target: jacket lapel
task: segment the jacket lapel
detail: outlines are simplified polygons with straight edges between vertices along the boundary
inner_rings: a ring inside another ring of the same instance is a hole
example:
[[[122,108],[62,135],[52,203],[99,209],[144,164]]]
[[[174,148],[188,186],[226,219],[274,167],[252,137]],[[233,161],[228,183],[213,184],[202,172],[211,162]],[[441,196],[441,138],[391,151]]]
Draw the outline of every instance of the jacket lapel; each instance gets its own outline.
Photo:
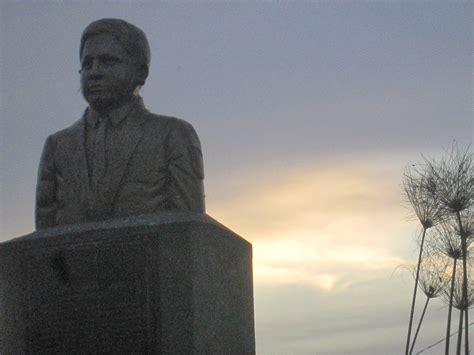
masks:
[[[89,180],[88,167],[86,158],[85,141],[85,114],[74,126],[72,139],[71,140],[72,144],[69,150],[68,154],[70,154],[70,160],[76,162],[76,164],[70,164],[75,168],[70,177],[75,183],[71,183],[71,187],[77,187],[74,196],[79,196],[78,206],[80,210],[84,211],[86,206],[87,206],[89,193]]]
[[[127,118],[121,124],[119,128],[112,138],[109,154],[109,159],[104,187],[105,197],[112,207],[121,184],[121,182],[130,159],[138,143],[143,135],[143,128],[148,112],[144,107],[140,99],[136,107],[132,109]]]

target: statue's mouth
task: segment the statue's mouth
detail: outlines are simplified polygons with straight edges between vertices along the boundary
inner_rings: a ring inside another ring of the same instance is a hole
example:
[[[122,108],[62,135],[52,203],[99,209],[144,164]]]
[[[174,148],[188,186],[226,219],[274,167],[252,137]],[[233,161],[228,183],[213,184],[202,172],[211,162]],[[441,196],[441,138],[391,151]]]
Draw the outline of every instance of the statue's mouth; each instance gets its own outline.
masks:
[[[102,85],[98,85],[94,84],[94,85],[87,86],[87,92],[89,93],[102,92],[104,89]]]

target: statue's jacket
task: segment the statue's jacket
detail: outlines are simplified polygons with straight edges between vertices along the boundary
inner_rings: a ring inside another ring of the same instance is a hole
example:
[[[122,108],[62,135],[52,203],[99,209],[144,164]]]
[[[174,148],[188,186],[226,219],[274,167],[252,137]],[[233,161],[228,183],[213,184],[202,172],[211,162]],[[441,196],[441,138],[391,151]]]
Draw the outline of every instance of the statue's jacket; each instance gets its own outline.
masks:
[[[48,137],[44,146],[38,173],[36,200],[36,228],[45,228],[58,225],[105,219],[115,217],[152,213],[168,210],[178,210],[204,212],[203,166],[201,148],[197,134],[190,124],[177,118],[153,114],[146,110],[140,98],[118,132],[107,145],[108,157],[107,173],[98,186],[92,186],[87,162],[85,142],[85,115],[70,127],[55,133]]]

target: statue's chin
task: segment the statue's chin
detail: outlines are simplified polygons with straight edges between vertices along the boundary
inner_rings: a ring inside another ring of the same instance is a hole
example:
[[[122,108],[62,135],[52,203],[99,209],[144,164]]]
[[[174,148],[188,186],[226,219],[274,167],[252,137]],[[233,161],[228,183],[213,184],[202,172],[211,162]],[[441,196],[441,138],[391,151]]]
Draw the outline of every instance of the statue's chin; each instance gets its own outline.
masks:
[[[96,93],[89,94],[84,94],[85,101],[87,101],[91,108],[100,113],[106,112],[115,108],[119,107],[125,103],[130,99],[127,97],[111,97],[107,95],[103,95]]]
[[[91,108],[98,112],[103,112],[111,109],[116,106],[116,100],[109,98],[96,95],[86,95],[85,98]]]
[[[88,102],[90,106],[94,109],[98,111],[106,109],[111,106],[112,106],[112,103],[106,100],[89,100]]]

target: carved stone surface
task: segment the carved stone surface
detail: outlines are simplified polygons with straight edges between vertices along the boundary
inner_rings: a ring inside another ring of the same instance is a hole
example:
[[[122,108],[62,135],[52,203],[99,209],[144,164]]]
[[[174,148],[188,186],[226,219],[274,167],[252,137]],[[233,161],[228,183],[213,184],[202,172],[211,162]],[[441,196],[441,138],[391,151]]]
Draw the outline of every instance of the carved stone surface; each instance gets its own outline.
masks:
[[[122,351],[142,351],[147,349],[147,340],[150,336],[148,307],[150,303],[146,286],[149,280],[148,258],[145,239],[140,237],[133,241],[118,240],[116,244],[105,241],[57,246],[28,250],[25,255],[27,262],[27,273],[34,276],[29,279],[29,315],[31,351],[38,352],[46,350],[68,352],[80,349],[86,352],[111,351],[119,345]]]
[[[69,353],[73,352],[94,353],[100,352],[121,353],[251,354],[255,354],[253,307],[251,245],[247,242],[206,215],[183,212],[134,217],[106,222],[72,225],[43,230],[0,244],[0,353]]]
[[[35,220],[37,229],[69,224],[89,222],[114,218],[167,211],[205,212],[203,179],[204,175],[202,151],[198,136],[191,124],[178,118],[150,113],[146,108],[139,94],[139,88],[144,85],[149,72],[150,50],[145,33],[137,27],[121,19],[100,19],[89,24],[82,34],[80,43],[81,89],[88,106],[81,118],[70,126],[50,135],[46,140],[39,166],[36,194]]]

